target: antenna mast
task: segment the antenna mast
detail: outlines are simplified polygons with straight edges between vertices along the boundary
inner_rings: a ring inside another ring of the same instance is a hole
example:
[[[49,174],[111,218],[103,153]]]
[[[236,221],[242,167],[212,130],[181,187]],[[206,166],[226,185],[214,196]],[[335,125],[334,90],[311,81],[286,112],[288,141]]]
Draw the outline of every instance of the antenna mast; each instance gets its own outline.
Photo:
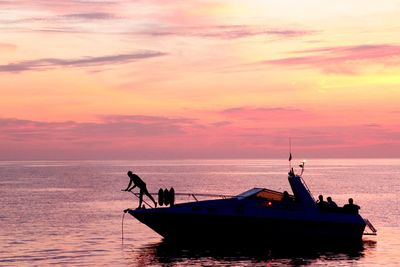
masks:
[[[292,158],[291,149],[291,139],[289,136],[289,170],[293,169],[292,168],[291,162]]]

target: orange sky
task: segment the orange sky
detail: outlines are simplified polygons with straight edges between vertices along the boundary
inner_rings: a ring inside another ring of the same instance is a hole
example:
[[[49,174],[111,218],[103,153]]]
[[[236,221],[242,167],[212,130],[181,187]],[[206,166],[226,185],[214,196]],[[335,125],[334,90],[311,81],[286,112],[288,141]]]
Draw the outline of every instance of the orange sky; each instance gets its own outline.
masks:
[[[294,154],[300,157],[400,157],[400,127],[399,123],[400,79],[400,1],[357,0],[353,1],[215,1],[141,0],[135,1],[105,0],[21,1],[0,1],[0,91],[0,159],[86,159],[211,158],[286,157],[288,153],[288,139],[292,139]]]

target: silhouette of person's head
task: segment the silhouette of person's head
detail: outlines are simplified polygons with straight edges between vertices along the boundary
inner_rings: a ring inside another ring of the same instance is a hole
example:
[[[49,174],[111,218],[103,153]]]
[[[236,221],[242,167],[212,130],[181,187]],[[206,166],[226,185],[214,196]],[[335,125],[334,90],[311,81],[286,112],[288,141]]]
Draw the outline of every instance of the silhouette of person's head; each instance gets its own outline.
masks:
[[[331,197],[327,197],[327,201],[330,202],[332,202],[332,198]]]
[[[348,200],[349,204],[353,204],[353,199],[352,198],[348,198],[350,199]]]
[[[128,171],[127,174],[129,176],[131,176],[133,174],[132,171]]]
[[[323,201],[323,196],[321,195],[319,195],[318,198],[320,201]]]

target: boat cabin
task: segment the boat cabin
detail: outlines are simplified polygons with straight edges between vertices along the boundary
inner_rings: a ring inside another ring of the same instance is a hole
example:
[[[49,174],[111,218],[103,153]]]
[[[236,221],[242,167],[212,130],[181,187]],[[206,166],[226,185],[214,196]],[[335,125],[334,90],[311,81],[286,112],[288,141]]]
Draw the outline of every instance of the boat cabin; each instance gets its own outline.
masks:
[[[291,195],[287,194],[285,197],[285,193],[263,188],[254,188],[240,194],[235,197],[240,200],[246,198],[251,198],[262,199],[268,201],[276,201],[276,202],[289,200],[287,201],[294,201],[295,199],[293,195]]]

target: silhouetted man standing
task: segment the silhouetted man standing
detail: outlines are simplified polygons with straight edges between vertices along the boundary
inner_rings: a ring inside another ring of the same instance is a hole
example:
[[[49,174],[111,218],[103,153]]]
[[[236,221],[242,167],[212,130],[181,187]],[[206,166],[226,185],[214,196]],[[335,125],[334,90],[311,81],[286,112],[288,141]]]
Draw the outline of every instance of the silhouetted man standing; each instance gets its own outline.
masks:
[[[154,202],[154,206],[157,207],[157,203],[148,191],[146,185],[146,183],[137,175],[132,173],[132,171],[128,171],[127,175],[130,177],[130,181],[126,189],[121,190],[124,191],[130,191],[137,186],[140,190],[139,197],[139,204],[138,208],[140,208],[142,204],[143,198],[143,194],[145,194]],[[133,184],[133,185],[131,188],[130,186]]]

